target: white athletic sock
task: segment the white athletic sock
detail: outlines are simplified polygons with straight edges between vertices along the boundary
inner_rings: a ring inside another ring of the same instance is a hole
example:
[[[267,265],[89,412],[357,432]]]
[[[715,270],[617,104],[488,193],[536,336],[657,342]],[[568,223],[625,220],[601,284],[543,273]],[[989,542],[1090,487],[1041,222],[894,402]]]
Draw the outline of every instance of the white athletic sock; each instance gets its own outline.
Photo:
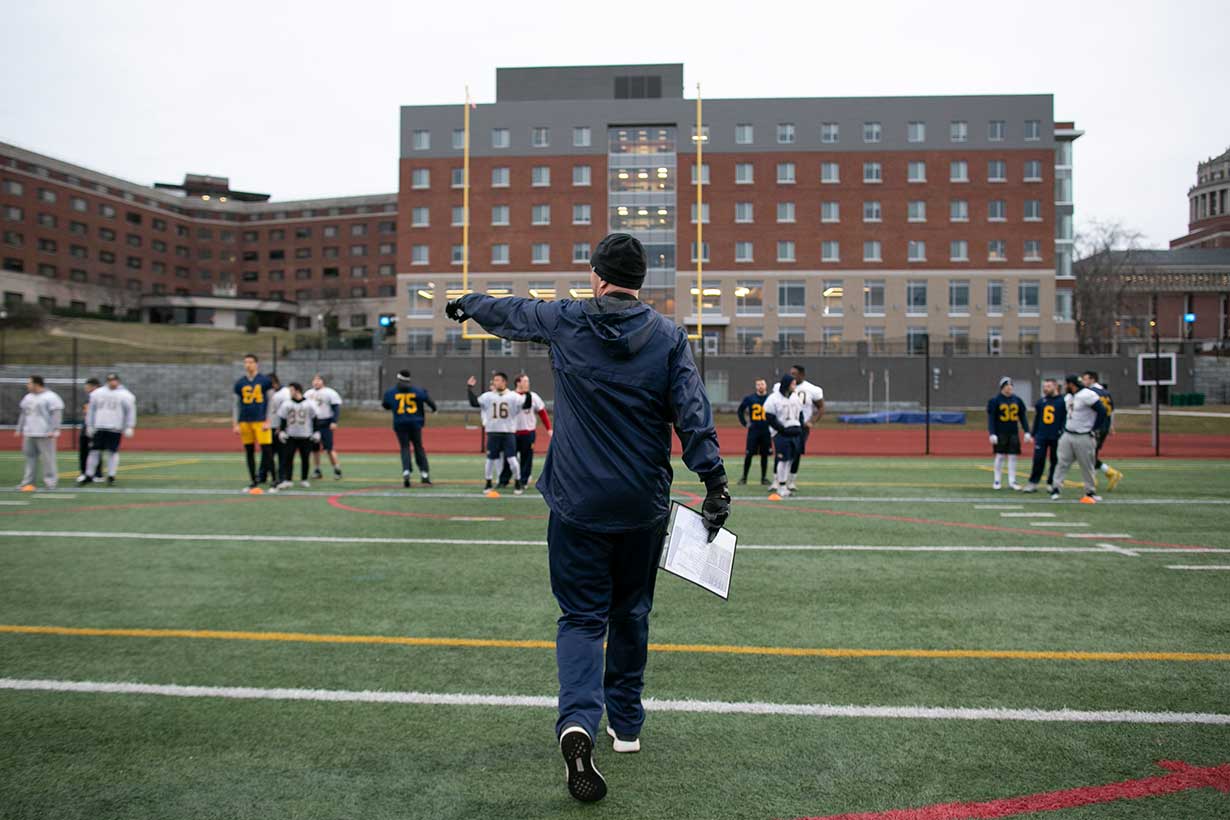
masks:
[[[1103,462],[1103,463],[1100,469],[1104,473],[1109,474],[1111,468],[1108,463]]]
[[[519,457],[514,456],[507,459],[507,463],[510,470],[512,482],[515,484],[520,482],[520,472]]]
[[[783,489],[787,488],[789,475],[789,463],[784,460],[777,465],[776,475],[779,486]]]
[[[87,458],[87,462],[85,472],[86,476],[92,477],[96,474],[100,461],[101,453],[97,450],[91,450]]]
[[[1001,479],[1001,472],[1004,459],[1004,454],[995,454],[994,459],[993,474],[994,482],[999,483]]]
[[[1010,484],[1016,483],[1016,470],[1017,456],[1010,454],[1007,457],[1007,479]]]
[[[120,457],[119,451],[114,451],[109,453],[108,468],[108,475],[113,478],[116,474]]]
[[[793,473],[793,472],[789,474],[789,482],[791,486],[796,485],[798,473]]]
[[[485,463],[485,479],[488,481],[494,480],[498,475],[497,468],[502,463],[502,459],[492,459],[488,458]]]

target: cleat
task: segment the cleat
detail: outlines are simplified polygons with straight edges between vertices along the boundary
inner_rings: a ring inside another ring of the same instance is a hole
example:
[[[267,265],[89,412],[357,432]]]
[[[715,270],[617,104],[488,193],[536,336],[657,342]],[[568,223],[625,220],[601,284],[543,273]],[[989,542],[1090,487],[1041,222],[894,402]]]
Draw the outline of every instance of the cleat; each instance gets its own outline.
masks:
[[[613,750],[618,753],[635,753],[640,751],[640,744],[639,737],[634,736],[632,737],[621,736],[608,726],[607,733],[611,738],[613,742]]]
[[[340,468],[335,468],[333,471],[335,480],[341,480],[343,476],[342,472]]]
[[[493,489],[486,489],[483,493],[485,497],[492,499],[500,498],[500,494],[497,490]]]
[[[1092,504],[1102,501],[1101,497],[1095,493],[1088,493],[1082,497],[1080,503]]]
[[[797,487],[794,483],[787,485],[786,489],[789,493],[793,493],[797,492]]]
[[[1114,468],[1110,468],[1108,475],[1107,491],[1113,491],[1119,484],[1123,477],[1122,471]]]
[[[311,473],[311,478],[316,479],[323,479],[323,474],[319,468],[317,468]]]
[[[408,489],[411,485],[410,471],[404,471],[402,476],[403,480],[403,487]]]
[[[1037,485],[1032,483],[1028,483],[1022,487],[1018,488],[1021,492],[1029,494],[1036,493],[1038,490]]]
[[[762,486],[770,486],[770,481],[766,478],[762,478],[760,482]]]
[[[76,485],[83,485],[88,483],[92,483],[94,479],[88,475],[84,474],[80,474],[75,480]]]
[[[306,480],[302,480],[299,485],[303,488],[310,488],[311,486],[310,482]]]
[[[742,477],[744,478],[739,479],[737,483],[739,485],[746,485],[747,481],[746,477]]]
[[[1058,489],[1052,489],[1049,495],[1050,500],[1054,501],[1059,499],[1060,501],[1061,495]]]
[[[21,492],[35,492],[37,488],[35,484],[26,484],[19,487]]]
[[[1023,488],[1022,485],[1013,482],[1009,484],[1010,489],[1016,491],[1022,491]]]
[[[278,494],[279,490],[278,486],[275,485],[264,491],[270,494]]]
[[[281,490],[290,489],[294,487],[293,481],[286,480],[281,482],[276,485],[275,489]]]
[[[432,486],[432,482],[427,474],[423,474],[421,477],[421,483],[428,486]]]
[[[559,740],[560,749],[566,763],[566,775],[568,791],[573,798],[583,802],[595,802],[605,798],[607,791],[607,783],[594,764],[593,759],[593,742],[588,733],[581,727],[574,724],[566,727],[561,734]]]
[[[995,480],[992,485],[992,489],[997,491],[1001,489],[1002,485],[999,480]]]
[[[108,475],[106,478],[106,482],[107,486],[113,486],[116,481],[116,477],[112,475]]]

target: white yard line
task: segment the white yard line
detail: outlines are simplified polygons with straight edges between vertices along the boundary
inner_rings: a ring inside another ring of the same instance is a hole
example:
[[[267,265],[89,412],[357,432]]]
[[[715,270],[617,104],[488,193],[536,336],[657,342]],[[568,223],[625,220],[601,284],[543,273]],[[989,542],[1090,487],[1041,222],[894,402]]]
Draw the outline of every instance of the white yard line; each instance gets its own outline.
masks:
[[[1193,712],[1095,711],[1065,709],[1053,710],[1022,708],[969,708],[810,704],[655,699],[650,697],[643,702],[647,711],[698,714],[782,715],[816,717],[946,720],[980,720],[1073,723],[1184,724],[1230,725],[1230,714]],[[383,704],[554,709],[558,705],[556,697],[426,692],[168,685],[127,682],[109,682],[0,678],[0,690],[70,693],[154,695],[167,697],[320,702],[349,702]]]
[[[1024,505],[1020,504],[1008,505],[1010,504],[975,504],[973,509],[980,510],[1020,510],[1024,509]]]
[[[1071,538],[1090,539],[1098,539],[1107,541],[1132,538],[1133,536],[1127,533],[1066,533],[1065,537]]]
[[[1177,570],[1208,571],[1230,571],[1230,565],[1168,565],[1166,569]]]
[[[1139,557],[1139,551],[1131,550],[1123,548],[1111,543],[1099,543],[1097,546],[1108,551],[1130,557]]]
[[[1000,517],[1009,518],[1055,518],[1057,513],[1045,512],[1003,512]]]
[[[1044,522],[1029,522],[1030,527],[1051,528],[1082,528],[1091,526],[1088,522],[1063,522],[1048,521]]]
[[[29,501],[5,500],[0,500],[0,505],[7,506],[27,506],[31,503]]]

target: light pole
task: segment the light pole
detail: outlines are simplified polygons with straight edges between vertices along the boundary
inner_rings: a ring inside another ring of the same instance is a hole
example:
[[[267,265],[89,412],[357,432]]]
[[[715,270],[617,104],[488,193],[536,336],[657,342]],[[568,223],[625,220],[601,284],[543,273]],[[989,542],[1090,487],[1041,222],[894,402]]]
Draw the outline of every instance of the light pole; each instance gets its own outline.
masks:
[[[8,313],[7,309],[0,308],[0,364],[4,364],[5,360],[5,335],[7,327],[7,323]]]
[[[323,358],[323,354],[325,349],[326,338],[325,325],[325,315],[322,313],[317,315],[319,331],[319,358]]]

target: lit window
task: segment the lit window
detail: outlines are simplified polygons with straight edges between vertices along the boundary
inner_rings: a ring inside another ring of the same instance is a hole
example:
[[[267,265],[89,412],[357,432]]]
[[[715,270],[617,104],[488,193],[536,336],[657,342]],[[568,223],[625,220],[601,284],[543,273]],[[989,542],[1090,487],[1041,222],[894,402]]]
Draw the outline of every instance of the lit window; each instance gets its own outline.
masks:
[[[1003,262],[1007,260],[1006,253],[1006,244],[1005,240],[990,240],[988,243],[988,261],[995,262]]]
[[[735,288],[736,306],[736,315],[747,316],[763,316],[763,281],[738,281]]]
[[[827,316],[842,316],[844,312],[842,300],[844,293],[843,280],[824,280],[822,294],[822,315]]]

